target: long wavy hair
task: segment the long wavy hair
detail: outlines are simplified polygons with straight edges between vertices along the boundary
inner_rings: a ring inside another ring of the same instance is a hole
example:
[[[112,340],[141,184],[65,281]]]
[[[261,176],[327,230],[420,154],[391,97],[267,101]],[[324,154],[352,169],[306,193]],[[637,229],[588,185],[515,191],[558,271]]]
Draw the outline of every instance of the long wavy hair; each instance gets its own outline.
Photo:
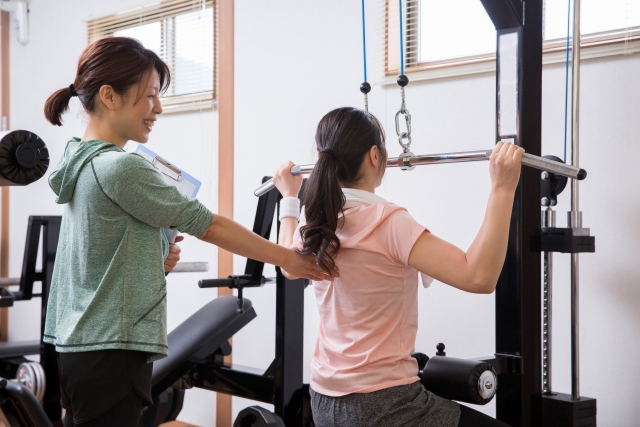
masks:
[[[339,227],[339,218],[345,203],[342,187],[348,187],[356,183],[362,178],[361,171],[362,162],[373,146],[377,147],[381,154],[380,169],[384,170],[387,158],[384,131],[380,122],[372,115],[360,109],[345,107],[328,112],[321,120],[318,125],[315,138],[319,158],[305,186],[304,200],[306,223],[300,230],[303,243],[302,254],[315,254],[319,266],[329,273],[335,268],[335,259],[340,248],[340,242],[336,234]]]

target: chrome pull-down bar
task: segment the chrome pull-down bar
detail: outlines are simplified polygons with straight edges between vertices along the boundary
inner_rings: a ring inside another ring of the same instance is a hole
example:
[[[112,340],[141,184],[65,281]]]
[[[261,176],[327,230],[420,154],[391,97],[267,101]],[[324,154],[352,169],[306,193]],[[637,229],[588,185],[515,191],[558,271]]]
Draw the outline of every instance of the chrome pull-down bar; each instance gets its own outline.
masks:
[[[407,167],[421,165],[481,161],[485,161],[489,159],[493,150],[479,150],[474,151],[420,155],[415,155],[408,158],[396,157],[387,159],[386,167]],[[530,154],[524,152],[522,160],[523,165],[545,171],[577,180],[581,180],[585,179],[587,174],[585,170]],[[305,174],[310,174],[315,166],[311,164],[309,165],[299,165],[292,167],[291,171],[293,175]],[[259,197],[265,194],[275,187],[272,180],[268,180],[255,190],[254,194]]]

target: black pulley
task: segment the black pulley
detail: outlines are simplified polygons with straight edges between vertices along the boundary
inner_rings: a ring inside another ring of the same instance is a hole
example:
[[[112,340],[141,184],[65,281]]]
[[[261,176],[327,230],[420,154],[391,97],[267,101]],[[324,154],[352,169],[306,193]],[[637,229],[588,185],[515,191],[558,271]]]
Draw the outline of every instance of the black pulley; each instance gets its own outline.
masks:
[[[9,133],[0,140],[0,175],[4,178],[18,185],[26,185],[34,182],[41,178],[47,171],[49,164],[49,154],[46,146],[40,137],[31,132],[23,130],[17,130]]]
[[[541,173],[541,204],[544,206],[555,206],[557,203],[557,197],[565,188],[569,178],[544,171]],[[551,155],[544,155],[543,158],[562,163],[564,163],[563,160],[558,157]]]
[[[285,427],[283,420],[277,415],[266,409],[259,406],[252,406],[241,410],[234,422],[233,427]]]

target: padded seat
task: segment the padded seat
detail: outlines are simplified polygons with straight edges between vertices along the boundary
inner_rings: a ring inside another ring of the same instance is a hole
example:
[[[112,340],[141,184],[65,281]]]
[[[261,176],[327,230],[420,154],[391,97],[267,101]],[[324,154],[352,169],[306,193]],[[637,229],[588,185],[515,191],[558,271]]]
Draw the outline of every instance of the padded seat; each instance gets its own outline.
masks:
[[[0,343],[0,359],[6,359],[25,356],[28,355],[33,355],[40,354],[40,341],[36,340],[32,341],[3,342]]]
[[[242,328],[257,316],[250,300],[245,298],[243,302],[244,313],[236,312],[238,299],[234,296],[221,296],[208,303],[168,334],[168,357],[154,362],[152,377],[152,397],[156,397],[186,373],[195,365],[213,353]]]

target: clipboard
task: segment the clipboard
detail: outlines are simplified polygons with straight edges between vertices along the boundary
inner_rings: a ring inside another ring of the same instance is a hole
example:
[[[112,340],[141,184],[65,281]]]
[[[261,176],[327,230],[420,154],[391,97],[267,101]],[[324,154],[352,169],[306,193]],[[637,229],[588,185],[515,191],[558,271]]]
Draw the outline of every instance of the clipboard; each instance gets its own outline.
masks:
[[[174,186],[183,194],[191,199],[195,198],[201,186],[201,182],[186,172],[141,144],[139,143],[135,152],[153,164],[155,168],[159,171],[168,185]],[[166,235],[169,243],[174,243],[178,234],[178,230],[168,229],[164,229]]]

